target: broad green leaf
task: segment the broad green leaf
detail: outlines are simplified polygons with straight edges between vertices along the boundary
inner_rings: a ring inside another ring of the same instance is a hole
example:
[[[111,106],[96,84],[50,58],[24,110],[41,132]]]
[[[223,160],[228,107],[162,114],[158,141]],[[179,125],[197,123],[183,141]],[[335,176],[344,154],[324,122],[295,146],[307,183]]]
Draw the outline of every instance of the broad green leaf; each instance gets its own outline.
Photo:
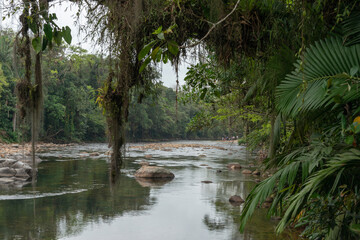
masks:
[[[351,224],[350,227],[351,230],[357,234],[360,235],[360,224]]]
[[[158,51],[159,53],[160,47],[159,46],[155,48],[151,54],[151,55],[152,60],[156,61],[155,60],[157,56]]]
[[[349,145],[352,145],[354,140],[354,136],[352,135],[349,136],[345,139],[345,143]]]
[[[355,66],[351,68],[350,71],[350,76],[354,77],[357,73],[359,69],[359,67],[357,66]]]
[[[71,34],[71,30],[67,25],[66,27],[62,29],[62,35],[65,41],[69,44],[71,44],[72,38]]]
[[[60,46],[62,41],[62,33],[56,30],[54,32],[54,40],[58,46]]]
[[[162,32],[158,34],[157,33],[157,37],[161,40],[165,40],[164,33]]]
[[[178,54],[179,50],[178,44],[174,41],[173,40],[169,40],[168,43],[168,48],[171,54],[172,53],[175,57]]]
[[[50,27],[50,23],[49,25],[48,23],[44,25],[44,31],[45,35],[48,40],[48,41],[52,41],[53,34],[53,30],[51,26]]]
[[[162,58],[163,63],[166,64],[168,61],[168,57],[167,53],[165,53]]]
[[[153,34],[157,34],[156,35],[161,33],[162,31],[162,27],[161,25],[158,29],[153,32]]]
[[[140,52],[138,56],[138,60],[142,60],[149,52],[154,45],[157,41],[158,40],[154,40],[152,41],[143,47],[143,48]]]
[[[32,40],[32,45],[36,53],[37,53],[41,52],[42,48],[42,45],[40,37],[37,37]]]
[[[148,57],[141,66],[139,70],[139,73],[142,73],[145,68],[146,68],[149,63],[150,63],[151,59],[152,58]]]
[[[42,51],[44,51],[45,50],[47,46],[49,41],[48,41],[46,37],[44,35],[42,45]]]

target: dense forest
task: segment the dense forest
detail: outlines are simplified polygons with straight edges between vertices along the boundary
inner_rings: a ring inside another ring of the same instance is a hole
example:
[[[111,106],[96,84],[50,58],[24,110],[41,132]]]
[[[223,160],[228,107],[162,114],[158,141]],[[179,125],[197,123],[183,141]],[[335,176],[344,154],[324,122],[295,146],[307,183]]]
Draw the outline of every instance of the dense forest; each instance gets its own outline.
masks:
[[[71,42],[70,30],[66,28],[59,29],[42,1],[22,1],[22,21],[20,54],[23,68],[12,70],[10,48],[2,44],[12,42],[11,32],[2,36],[0,84],[2,127],[9,138],[16,139],[14,119],[16,101],[21,119],[30,111],[31,135],[36,139],[41,106],[44,101],[44,127],[39,131],[43,138],[79,141],[95,136],[101,138],[105,122],[112,148],[111,167],[114,174],[119,170],[123,160],[121,150],[127,135],[134,138],[150,139],[196,137],[220,137],[227,131],[217,126],[228,126],[242,130],[240,142],[246,143],[250,149],[261,148],[265,153],[263,168],[274,169],[274,174],[257,185],[247,198],[241,217],[241,231],[257,207],[269,197],[274,199],[268,214],[282,216],[276,231],[281,232],[287,227],[300,228],[304,236],[313,239],[358,239],[360,230],[359,181],[360,160],[359,141],[359,129],[360,26],[360,10],[358,1],[336,1],[332,0],[304,1],[267,0],[259,1],[213,0],[151,1],[147,0],[125,1],[80,1],[73,1],[87,10],[88,34],[97,38],[98,43],[107,47],[109,58],[105,59],[84,53],[80,48],[61,48],[61,41]],[[155,84],[157,64],[171,62],[177,71],[179,62],[189,55],[195,55],[200,60],[188,70],[185,88],[173,91]],[[188,135],[187,130],[212,128],[212,132],[193,133]],[[106,120],[102,117],[95,101],[102,107]],[[17,87],[17,102],[14,93],[16,83]],[[35,69],[33,76],[30,70],[33,65]],[[42,79],[40,72],[42,62]]]
[[[106,142],[106,120],[101,110],[96,102],[99,89],[107,75],[106,60],[97,54],[90,54],[85,50],[78,47],[62,45],[52,49],[43,55],[44,102],[43,117],[43,124],[40,131],[40,141],[49,142]],[[229,134],[234,135],[235,128],[227,125],[223,127],[218,120],[211,128],[200,129],[191,128],[190,123],[193,118],[208,108],[205,103],[201,104],[188,102],[184,104],[184,100],[176,104],[176,94],[173,89],[164,87],[159,80],[159,73],[160,69],[154,68],[152,91],[139,105],[139,95],[136,90],[132,94],[127,130],[127,140],[132,141],[144,141],[186,139],[218,139]],[[0,69],[1,82],[0,95],[1,108],[0,113],[0,139],[6,142],[29,141],[30,137],[29,125],[25,123],[20,125],[16,108],[16,85],[19,74],[13,63],[14,61],[13,47],[15,36],[12,30],[5,30],[0,33],[1,50]]]

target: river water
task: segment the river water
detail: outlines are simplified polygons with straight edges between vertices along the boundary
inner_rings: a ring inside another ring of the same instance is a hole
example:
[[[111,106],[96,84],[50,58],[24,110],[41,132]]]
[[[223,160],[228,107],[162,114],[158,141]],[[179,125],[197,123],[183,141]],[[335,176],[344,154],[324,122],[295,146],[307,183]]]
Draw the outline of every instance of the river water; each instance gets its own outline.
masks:
[[[176,147],[143,148],[144,144],[128,144],[125,165],[120,177],[113,183],[109,180],[108,159],[106,153],[108,149],[106,144],[96,144],[76,145],[71,147],[45,152],[38,155],[44,160],[39,165],[38,181],[35,186],[28,185],[22,188],[0,186],[0,239],[53,239],[80,240],[119,239],[142,240],[153,239],[162,240],[241,239],[247,240],[296,239],[290,232],[277,237],[273,232],[277,221],[266,218],[266,209],[258,209],[243,233],[239,232],[239,216],[243,206],[232,206],[228,200],[231,195],[239,195],[244,199],[255,184],[255,177],[243,174],[239,171],[231,171],[226,168],[227,163],[236,162],[246,166],[253,163],[253,157],[242,147],[228,142],[206,141],[196,142],[185,141],[168,143]],[[162,166],[175,173],[175,179],[166,183],[152,183],[136,180],[133,175],[143,159],[153,165]],[[204,144],[199,148],[190,144]],[[188,144],[181,148],[178,144]],[[207,184],[201,181],[213,181]]]

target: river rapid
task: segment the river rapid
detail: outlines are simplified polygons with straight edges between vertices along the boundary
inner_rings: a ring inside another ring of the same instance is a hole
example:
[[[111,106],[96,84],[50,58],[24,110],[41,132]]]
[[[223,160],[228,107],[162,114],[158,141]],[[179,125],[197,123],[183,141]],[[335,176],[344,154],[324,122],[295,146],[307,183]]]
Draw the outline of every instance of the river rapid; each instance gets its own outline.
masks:
[[[102,239],[161,240],[238,239],[247,240],[296,239],[296,234],[288,233],[277,236],[273,232],[278,221],[266,218],[266,209],[258,209],[243,233],[239,232],[239,216],[243,206],[234,206],[229,203],[229,198],[233,195],[240,195],[244,200],[256,183],[257,176],[247,175],[235,170],[228,169],[227,164],[235,162],[247,167],[254,164],[253,156],[243,147],[231,142],[213,141],[179,141],[157,144],[128,144],[126,148],[126,157],[121,176],[113,182],[109,179],[109,166],[108,149],[106,144],[94,144],[74,145],[42,152],[38,156],[44,161],[39,164],[38,181],[33,187],[30,183],[22,188],[0,185],[0,239],[31,239],[96,240]],[[141,161],[147,161],[152,165],[165,167],[175,174],[175,178],[169,182],[155,183],[137,180],[133,176]],[[201,181],[211,181],[211,183],[205,183]],[[256,166],[248,168],[254,170]]]

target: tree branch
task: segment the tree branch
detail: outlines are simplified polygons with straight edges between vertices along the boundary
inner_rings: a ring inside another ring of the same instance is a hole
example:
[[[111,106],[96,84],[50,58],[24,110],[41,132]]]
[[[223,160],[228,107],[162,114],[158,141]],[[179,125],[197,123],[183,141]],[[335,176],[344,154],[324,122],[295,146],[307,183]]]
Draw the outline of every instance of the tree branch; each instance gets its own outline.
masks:
[[[231,12],[224,17],[224,18],[215,23],[211,23],[212,25],[212,26],[209,30],[205,35],[205,36],[201,38],[201,39],[190,45],[183,45],[178,48],[182,49],[187,48],[191,48],[196,46],[202,42],[203,40],[207,38],[209,34],[213,31],[216,26],[220,24],[224,21],[235,11],[237,7],[240,2],[240,0],[238,0]]]

